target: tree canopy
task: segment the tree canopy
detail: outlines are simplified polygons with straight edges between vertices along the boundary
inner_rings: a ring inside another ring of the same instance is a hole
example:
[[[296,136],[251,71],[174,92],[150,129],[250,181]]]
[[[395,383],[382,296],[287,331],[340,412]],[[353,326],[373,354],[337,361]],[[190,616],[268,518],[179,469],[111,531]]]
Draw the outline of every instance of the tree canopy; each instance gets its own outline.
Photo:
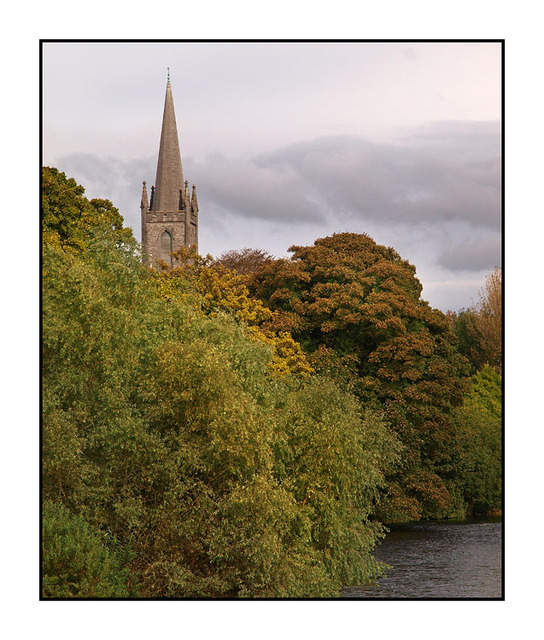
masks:
[[[331,360],[342,361],[360,399],[381,411],[405,446],[403,470],[390,480],[389,505],[382,514],[389,518],[447,515],[451,502],[446,480],[450,469],[453,434],[452,412],[462,401],[465,387],[466,363],[456,350],[455,337],[445,315],[420,298],[422,287],[415,275],[415,268],[400,257],[394,249],[378,245],[366,234],[343,233],[317,240],[312,247],[291,246],[292,258],[268,262],[251,281],[250,289],[277,314],[268,326],[288,330],[314,357],[312,361],[318,369],[331,367]]]

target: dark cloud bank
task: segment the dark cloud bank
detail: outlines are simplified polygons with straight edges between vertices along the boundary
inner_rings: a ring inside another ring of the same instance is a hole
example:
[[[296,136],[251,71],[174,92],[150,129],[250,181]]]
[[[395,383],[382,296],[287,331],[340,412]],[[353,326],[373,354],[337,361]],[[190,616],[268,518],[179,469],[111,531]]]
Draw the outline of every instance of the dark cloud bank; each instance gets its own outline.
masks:
[[[330,136],[293,144],[255,157],[233,159],[218,154],[195,160],[188,156],[183,160],[186,178],[197,184],[201,211],[209,214],[200,221],[203,227],[213,228],[220,216],[229,216],[243,237],[245,224],[271,223],[285,227],[285,247],[290,246],[289,224],[323,227],[326,222],[336,230],[367,225],[371,228],[394,226],[400,235],[419,234],[440,238],[439,246],[433,246],[437,266],[450,271],[482,271],[500,263],[501,193],[500,124],[493,122],[442,122],[430,124],[409,132],[389,143],[380,143],[354,136]],[[89,197],[109,197],[119,208],[129,224],[139,233],[139,201],[142,179],[152,184],[155,172],[155,157],[128,161],[85,154],[72,154],[59,160],[59,168],[83,184]]]
[[[498,127],[474,124],[476,135],[457,138],[454,124],[448,136],[443,124],[436,128],[436,136],[431,136],[433,128],[394,144],[378,144],[353,136],[331,136],[294,144],[255,158],[233,161],[221,156],[211,156],[193,166],[199,182],[206,186],[206,196],[218,205],[241,217],[273,218],[311,222],[331,214],[346,218],[355,217],[382,223],[392,222],[410,225],[421,223],[468,222],[476,227],[498,230],[500,226],[500,163],[498,143]]]

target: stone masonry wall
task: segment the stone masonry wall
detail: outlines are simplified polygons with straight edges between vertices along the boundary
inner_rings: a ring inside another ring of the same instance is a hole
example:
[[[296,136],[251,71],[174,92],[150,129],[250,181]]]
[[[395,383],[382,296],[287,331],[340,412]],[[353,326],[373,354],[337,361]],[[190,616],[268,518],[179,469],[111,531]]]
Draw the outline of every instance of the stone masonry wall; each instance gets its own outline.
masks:
[[[145,214],[145,241],[144,245],[147,253],[149,261],[153,264],[160,256],[161,252],[161,236],[165,230],[169,232],[172,238],[172,250],[176,251],[185,245],[185,216],[184,212],[170,213],[150,212]]]

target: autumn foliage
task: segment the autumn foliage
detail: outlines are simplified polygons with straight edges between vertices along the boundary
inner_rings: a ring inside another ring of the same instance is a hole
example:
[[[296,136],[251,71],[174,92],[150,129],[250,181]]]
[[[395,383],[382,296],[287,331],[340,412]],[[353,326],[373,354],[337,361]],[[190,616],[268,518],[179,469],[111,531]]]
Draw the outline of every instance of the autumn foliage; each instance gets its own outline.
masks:
[[[503,322],[502,303],[503,296],[502,285],[502,270],[497,267],[486,277],[485,285],[480,292],[479,301],[468,309],[464,309],[456,313],[450,311],[449,316],[453,328],[458,338],[460,352],[467,357],[472,366],[473,372],[480,370],[487,364],[502,372],[503,343],[502,326]]]
[[[385,530],[383,522],[493,512],[501,508],[501,440],[502,406],[498,320],[497,277],[490,278],[480,307],[477,350],[493,362],[469,370],[455,321],[424,302],[414,268],[391,248],[381,246],[365,235],[345,233],[317,240],[312,247],[292,247],[290,259],[276,259],[260,250],[233,251],[217,260],[181,249],[172,268],[165,264],[155,269],[142,265],[134,239],[111,202],[85,199],[83,188],[55,169],[45,168],[42,189],[42,598],[143,598],[338,597],[343,586],[370,583],[387,569],[372,554]]]
[[[232,314],[237,320],[250,328],[249,336],[253,339],[269,345],[274,352],[270,365],[274,372],[281,375],[307,375],[314,372],[299,344],[295,342],[288,331],[277,332],[261,328],[272,321],[275,314],[257,299],[250,296],[244,276],[227,267],[221,262],[214,262],[211,256],[201,257],[192,249],[182,248],[174,254],[177,267],[171,268],[165,263],[161,263],[158,271],[152,270],[160,295],[167,299],[177,298],[190,301],[197,306],[207,315],[214,317],[221,313]]]

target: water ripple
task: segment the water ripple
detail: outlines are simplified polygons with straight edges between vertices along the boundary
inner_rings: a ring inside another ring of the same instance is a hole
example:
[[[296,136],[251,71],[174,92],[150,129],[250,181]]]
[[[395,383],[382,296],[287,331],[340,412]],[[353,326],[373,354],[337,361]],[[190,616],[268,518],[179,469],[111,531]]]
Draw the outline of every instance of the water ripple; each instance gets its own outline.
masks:
[[[458,522],[431,522],[406,525],[391,531],[376,552],[376,558],[393,566],[386,576],[381,578],[376,585],[365,587],[346,587],[343,592],[344,598],[436,598],[440,599],[463,598],[477,598],[502,599],[502,523],[496,519]]]

